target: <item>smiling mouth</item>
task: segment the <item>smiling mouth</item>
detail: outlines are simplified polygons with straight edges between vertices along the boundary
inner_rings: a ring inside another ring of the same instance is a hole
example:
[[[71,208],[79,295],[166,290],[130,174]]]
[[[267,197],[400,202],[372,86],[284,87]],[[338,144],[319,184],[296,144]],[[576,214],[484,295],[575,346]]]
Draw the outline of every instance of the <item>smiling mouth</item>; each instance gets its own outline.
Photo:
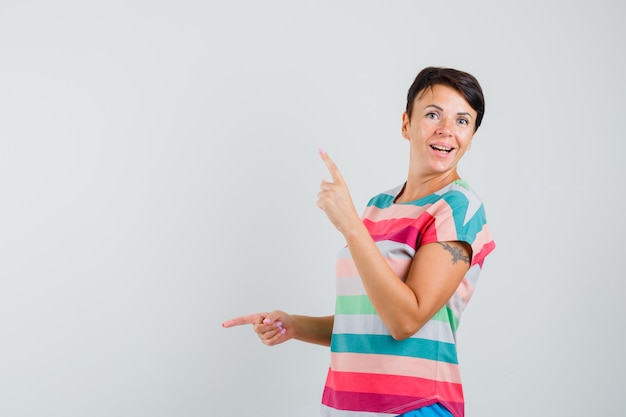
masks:
[[[443,147],[445,146],[434,145],[430,145],[433,150],[434,148],[434,150],[448,153],[452,151],[453,149],[454,148]]]

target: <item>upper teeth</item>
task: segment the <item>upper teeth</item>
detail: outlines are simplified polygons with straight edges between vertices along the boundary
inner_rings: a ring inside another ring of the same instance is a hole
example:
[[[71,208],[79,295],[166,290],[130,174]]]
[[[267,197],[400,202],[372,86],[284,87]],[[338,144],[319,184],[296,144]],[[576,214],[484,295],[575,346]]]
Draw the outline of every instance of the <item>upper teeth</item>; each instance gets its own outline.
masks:
[[[431,145],[431,147],[437,150],[448,152],[449,152],[453,149],[447,147],[436,145]]]

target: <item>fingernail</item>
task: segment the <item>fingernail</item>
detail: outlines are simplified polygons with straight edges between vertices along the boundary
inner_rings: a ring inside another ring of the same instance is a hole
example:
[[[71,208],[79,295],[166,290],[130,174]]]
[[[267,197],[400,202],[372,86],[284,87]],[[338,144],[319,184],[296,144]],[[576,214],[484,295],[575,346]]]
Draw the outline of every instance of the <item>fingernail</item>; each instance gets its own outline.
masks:
[[[322,148],[320,146],[319,151],[320,155],[322,155],[326,153],[326,151]]]
[[[275,323],[276,327],[281,328],[282,328],[282,323],[283,322],[279,321]]]
[[[284,335],[286,333],[286,329],[284,328],[282,328],[280,332],[280,333]]]
[[[263,321],[264,324],[268,324],[272,321],[268,318],[265,318]]]

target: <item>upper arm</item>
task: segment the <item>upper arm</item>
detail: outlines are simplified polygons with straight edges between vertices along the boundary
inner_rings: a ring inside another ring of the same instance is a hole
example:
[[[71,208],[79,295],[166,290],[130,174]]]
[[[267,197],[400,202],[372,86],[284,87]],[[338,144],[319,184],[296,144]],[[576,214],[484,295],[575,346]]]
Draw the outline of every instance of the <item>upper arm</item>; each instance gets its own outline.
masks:
[[[470,245],[466,242],[456,241],[431,243],[421,246],[416,253],[407,277],[406,284],[414,292],[417,302],[417,324],[419,329],[439,311],[452,296],[464,277],[469,268],[472,254]]]

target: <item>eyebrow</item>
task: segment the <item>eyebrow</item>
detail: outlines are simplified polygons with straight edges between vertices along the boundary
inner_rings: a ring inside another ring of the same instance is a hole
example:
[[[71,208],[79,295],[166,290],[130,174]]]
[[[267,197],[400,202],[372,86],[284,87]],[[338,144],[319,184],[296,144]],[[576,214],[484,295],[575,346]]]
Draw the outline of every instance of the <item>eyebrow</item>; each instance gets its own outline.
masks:
[[[438,110],[443,112],[444,110],[444,109],[434,104],[430,104],[424,107],[424,109],[426,109],[430,107],[432,107]],[[466,112],[458,112],[457,115],[461,115],[466,116],[470,118],[472,118],[472,116],[470,113]]]

